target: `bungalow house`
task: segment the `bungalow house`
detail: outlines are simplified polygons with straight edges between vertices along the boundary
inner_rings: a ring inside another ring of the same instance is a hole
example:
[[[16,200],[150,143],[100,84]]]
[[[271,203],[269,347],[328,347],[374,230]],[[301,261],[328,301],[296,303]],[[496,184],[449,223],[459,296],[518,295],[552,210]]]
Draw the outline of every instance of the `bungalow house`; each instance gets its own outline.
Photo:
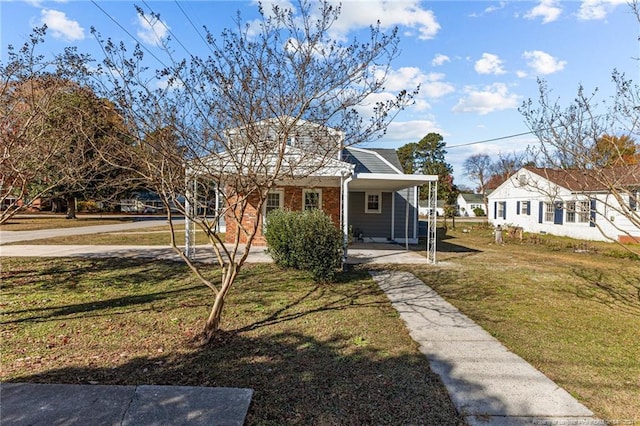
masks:
[[[457,198],[456,203],[456,208],[458,216],[471,217],[476,217],[475,209],[481,209],[486,217],[485,207],[482,194],[464,193],[460,193]]]
[[[346,242],[349,236],[368,242],[418,243],[418,185],[432,184],[435,191],[437,176],[404,174],[395,151],[391,149],[367,149],[351,147],[339,149],[344,143],[344,134],[337,130],[321,126],[302,120],[298,120],[293,123],[295,137],[290,137],[279,161],[282,170],[288,170],[269,192],[261,212],[257,214],[258,197],[249,196],[249,204],[243,215],[245,228],[257,223],[257,231],[254,241],[255,245],[266,244],[263,234],[263,218],[272,210],[280,208],[295,210],[317,208],[326,212],[343,232]],[[216,157],[214,167],[225,168],[224,174],[247,173],[236,169],[258,157],[262,170],[268,170],[278,156],[269,157],[269,153],[249,156],[231,166],[229,161],[225,161],[225,154]],[[226,208],[226,242],[233,242],[238,232],[231,208]],[[326,142],[321,133],[329,134],[334,145],[333,149],[317,149]],[[274,119],[263,121],[277,132],[280,121]],[[334,152],[332,158],[322,153]],[[228,155],[238,158],[235,152]],[[241,232],[239,241],[245,239]],[[220,187],[224,192],[224,183]],[[245,148],[240,155],[245,155]]]
[[[582,171],[524,167],[510,177],[488,196],[489,202],[488,221],[494,225],[521,227],[525,232],[542,233],[588,240],[631,242],[640,240],[640,211],[639,207],[640,165],[628,167],[604,169],[596,172],[599,179]]]

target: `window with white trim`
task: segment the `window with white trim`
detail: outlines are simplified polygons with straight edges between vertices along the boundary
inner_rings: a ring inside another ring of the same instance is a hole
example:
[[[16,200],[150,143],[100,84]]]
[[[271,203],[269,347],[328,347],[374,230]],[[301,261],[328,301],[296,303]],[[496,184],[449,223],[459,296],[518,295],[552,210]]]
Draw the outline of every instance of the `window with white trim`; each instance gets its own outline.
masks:
[[[365,213],[381,213],[382,209],[382,192],[365,192]]]
[[[554,203],[550,203],[546,202],[545,205],[545,212],[544,221],[547,222],[553,222],[554,220],[554,215],[555,207]]]
[[[322,193],[321,189],[303,189],[302,204],[303,202],[302,208],[303,210],[320,209],[322,208]]]
[[[283,191],[273,191],[268,193],[264,205],[264,217],[266,218],[271,211],[276,210],[283,207]]]
[[[587,201],[580,201],[579,203],[579,207],[578,222],[581,223],[588,223],[590,219],[590,203],[587,199]]]
[[[523,201],[521,204],[521,214],[524,215],[530,215],[530,201]]]
[[[506,208],[506,202],[498,202],[497,207],[497,214],[498,218],[505,218]]]
[[[576,220],[576,202],[574,201],[568,201],[566,204],[566,222],[570,223],[574,223]]]

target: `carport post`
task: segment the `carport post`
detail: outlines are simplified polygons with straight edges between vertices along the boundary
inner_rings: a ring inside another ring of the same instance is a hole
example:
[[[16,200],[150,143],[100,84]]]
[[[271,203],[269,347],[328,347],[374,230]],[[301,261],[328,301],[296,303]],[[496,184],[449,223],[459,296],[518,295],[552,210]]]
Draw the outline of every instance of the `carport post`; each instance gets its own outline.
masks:
[[[349,229],[348,213],[349,193],[349,184],[353,179],[353,174],[349,173],[346,178],[343,175],[342,190],[342,213],[343,248],[343,259],[342,257],[343,269],[346,264],[348,257]]]

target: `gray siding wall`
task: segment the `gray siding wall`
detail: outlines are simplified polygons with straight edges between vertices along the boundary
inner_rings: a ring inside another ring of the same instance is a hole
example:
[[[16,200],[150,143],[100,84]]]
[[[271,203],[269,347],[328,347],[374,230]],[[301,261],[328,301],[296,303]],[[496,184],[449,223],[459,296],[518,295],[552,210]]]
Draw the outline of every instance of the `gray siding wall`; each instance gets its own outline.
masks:
[[[349,192],[349,224],[352,228],[354,232],[357,230],[363,233],[365,238],[391,238],[392,192],[382,192],[382,212],[378,214],[374,213],[365,213],[365,192]]]
[[[416,208],[412,203],[415,196],[415,188],[411,188],[408,190],[401,190],[394,193],[395,199],[395,216],[394,239],[401,239],[405,238],[405,219],[406,215],[407,193],[408,191],[409,209],[409,218],[408,237],[413,239],[416,213]]]

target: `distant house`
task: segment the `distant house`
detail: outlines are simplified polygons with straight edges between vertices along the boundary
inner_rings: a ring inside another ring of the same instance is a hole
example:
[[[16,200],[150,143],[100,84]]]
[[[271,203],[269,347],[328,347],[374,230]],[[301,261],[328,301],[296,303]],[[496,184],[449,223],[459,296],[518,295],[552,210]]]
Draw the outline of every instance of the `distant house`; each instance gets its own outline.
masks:
[[[464,193],[460,193],[457,198],[456,203],[456,208],[458,216],[469,217],[476,217],[475,210],[476,209],[480,208],[486,217],[485,207],[482,194]]]
[[[431,210],[428,200],[419,200],[419,215],[422,217],[426,217],[431,214]],[[437,200],[436,215],[439,216],[444,216],[445,206],[445,200]]]
[[[573,171],[527,167],[520,169],[488,196],[489,202],[488,220],[494,225],[510,225],[522,227],[525,232],[544,233],[580,239],[623,242],[640,241],[640,165],[621,169],[605,169],[600,172],[603,179],[596,179],[580,171]],[[622,189],[616,194],[609,189],[614,187]],[[603,185],[605,180],[609,185]]]

